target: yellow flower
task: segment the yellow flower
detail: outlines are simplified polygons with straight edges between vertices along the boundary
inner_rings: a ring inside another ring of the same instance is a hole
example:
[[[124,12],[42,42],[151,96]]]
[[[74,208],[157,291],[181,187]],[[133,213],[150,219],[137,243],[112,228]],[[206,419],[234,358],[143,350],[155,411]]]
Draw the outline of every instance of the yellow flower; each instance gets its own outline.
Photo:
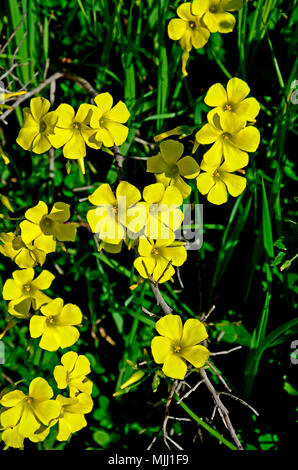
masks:
[[[30,108],[23,108],[24,122],[16,141],[23,149],[32,151],[37,154],[41,154],[47,152],[51,147],[50,137],[54,132],[54,128],[58,119],[58,115],[56,111],[48,112],[51,103],[46,99],[42,97],[35,98],[32,98],[30,102]]]
[[[210,121],[206,124],[197,132],[196,137],[197,142],[201,144],[213,144],[211,148],[204,154],[204,159],[207,165],[212,166],[217,164],[218,160],[223,156],[228,166],[232,168],[242,168],[248,164],[249,158],[247,152],[255,152],[259,145],[260,141],[260,133],[258,129],[252,126],[244,127],[243,121],[235,113],[224,113],[220,116],[215,113]]]
[[[70,205],[62,202],[55,203],[49,215],[48,212],[48,207],[42,200],[37,205],[32,208],[28,209],[25,213],[26,220],[20,223],[21,233],[21,237],[25,244],[30,244],[33,240],[35,246],[39,249],[47,253],[50,253],[56,251],[56,240],[62,241],[74,241],[76,234],[76,224],[72,223],[64,223],[70,218]]]
[[[79,339],[79,331],[74,325],[79,325],[82,320],[82,313],[78,306],[69,303],[64,306],[64,301],[60,298],[56,298],[40,308],[42,315],[35,315],[31,317],[29,327],[31,337],[35,338],[42,337],[39,344],[40,348],[50,351],[56,351],[59,347],[64,348],[72,346]]]
[[[245,121],[254,121],[260,110],[260,106],[257,100],[254,97],[246,98],[251,91],[246,82],[236,77],[234,77],[228,81],[226,89],[219,83],[212,85],[209,89],[204,100],[207,105],[216,108],[209,112],[210,121],[212,121],[212,116],[217,113],[219,116],[223,113],[235,113],[237,116]]]
[[[24,394],[21,390],[15,390],[4,395],[0,400],[0,404],[6,408],[0,415],[0,423],[5,428],[15,428],[17,425],[17,430],[15,430],[15,436],[8,437],[15,442],[21,439],[17,434],[24,437],[30,437],[43,425],[49,425],[50,421],[58,417],[62,406],[56,400],[52,400],[53,392],[46,380],[39,376],[31,381],[28,395]]]
[[[61,395],[57,395],[57,400],[61,406],[61,411],[60,416],[58,420],[58,430],[57,441],[66,441],[72,433],[74,433],[84,428],[87,424],[84,414],[88,413],[92,410],[93,406],[93,402],[91,396],[86,393],[81,393],[74,398],[67,398]]]
[[[54,375],[57,385],[59,389],[64,389],[67,387],[69,387],[70,396],[72,397],[77,395],[80,391],[91,395],[93,386],[92,382],[85,377],[91,372],[90,363],[87,357],[83,355],[78,355],[76,352],[70,351],[62,356],[61,361],[62,365],[56,366],[54,370]]]
[[[28,317],[32,306],[35,311],[39,309],[41,305],[48,303],[51,299],[40,290],[43,290],[49,288],[55,276],[47,270],[42,271],[40,275],[33,280],[35,272],[33,268],[24,269],[15,271],[12,273],[13,279],[8,279],[3,286],[3,298],[6,300],[11,300],[8,305],[8,312],[12,315],[21,318]]]
[[[181,48],[185,51],[189,52],[193,47],[197,49],[203,47],[209,39],[210,33],[205,24],[201,20],[202,14],[198,15],[191,14],[191,3],[188,2],[181,5],[177,8],[177,15],[180,17],[171,20],[168,25],[168,34],[171,40],[179,40]]]
[[[202,368],[210,354],[207,348],[198,344],[207,339],[208,335],[205,327],[203,323],[196,319],[188,319],[182,328],[182,321],[179,315],[167,315],[156,322],[156,330],[162,336],[155,336],[152,341],[151,345],[154,361],[159,364],[164,364],[162,369],[165,375],[172,378],[183,380],[186,374],[187,370],[186,360],[192,364],[196,368]]]
[[[166,239],[174,237],[173,233],[181,225],[183,218],[183,214],[179,206],[181,206],[184,201],[180,192],[176,187],[172,186],[165,187],[162,183],[155,183],[145,187],[143,191],[144,204],[148,213],[145,229],[145,234],[148,238],[155,239]]]
[[[98,208],[89,210],[87,214],[87,219],[93,233],[97,233],[100,239],[109,244],[118,245],[122,240],[126,238],[126,228],[133,233],[139,232],[144,226],[146,218],[146,210],[143,204],[137,204],[141,197],[141,193],[136,187],[123,180],[118,186],[116,190],[116,195],[114,195],[109,184],[103,184],[97,188],[95,192],[89,197],[89,201]]]
[[[44,263],[46,258],[46,253],[38,248],[33,244],[26,245],[20,236],[16,236],[14,233],[10,232],[8,233],[0,233],[0,241],[4,243],[0,247],[0,253],[10,258],[21,268],[26,268],[35,266],[38,263],[41,267]]]
[[[103,145],[106,147],[112,147],[114,144],[118,146],[123,144],[127,138],[129,129],[123,124],[128,121],[130,114],[125,104],[121,100],[113,107],[113,97],[108,93],[101,93],[94,98],[95,106],[92,107],[93,111],[90,121],[90,126],[97,131],[89,140],[88,145],[96,147],[94,148],[99,148]]]
[[[170,184],[176,186],[181,192],[184,197],[187,192],[185,188],[186,184],[183,179],[182,176],[188,179],[194,179],[199,173],[200,169],[198,164],[192,157],[188,156],[181,158],[184,150],[183,144],[174,140],[168,139],[170,140],[163,141],[160,145],[160,152],[155,156],[150,157],[147,161],[147,172],[162,174],[162,176],[170,179]]]
[[[221,164],[219,159],[216,165],[209,165],[203,160],[200,168],[205,171],[197,176],[197,186],[199,191],[203,194],[207,194],[207,200],[212,203],[219,205],[228,201],[227,193],[234,197],[239,196],[244,190],[246,186],[246,178],[237,175],[231,174],[232,172],[241,169],[239,168],[229,168],[225,162]]]
[[[168,281],[175,273],[173,266],[181,266],[186,261],[187,253],[183,242],[176,241],[172,238],[157,240],[155,243],[153,240],[149,240],[145,238],[140,238],[138,250],[139,256],[134,262],[134,266],[143,278],[148,278],[148,274],[154,281],[161,283]]]
[[[227,33],[232,32],[236,22],[235,17],[228,11],[233,11],[241,9],[243,5],[243,0],[193,0],[192,5],[192,10],[193,14],[198,15],[203,15],[203,20],[206,25],[212,34],[218,31],[221,33]]]
[[[58,119],[55,129],[55,134],[50,136],[50,140],[54,148],[59,148],[63,146],[63,154],[65,158],[72,159],[83,159],[86,155],[86,144],[89,145],[88,142],[89,138],[95,133],[94,130],[89,127],[90,119],[92,112],[92,105],[85,103],[79,106],[77,113],[74,110],[69,104],[61,103],[57,109]]]

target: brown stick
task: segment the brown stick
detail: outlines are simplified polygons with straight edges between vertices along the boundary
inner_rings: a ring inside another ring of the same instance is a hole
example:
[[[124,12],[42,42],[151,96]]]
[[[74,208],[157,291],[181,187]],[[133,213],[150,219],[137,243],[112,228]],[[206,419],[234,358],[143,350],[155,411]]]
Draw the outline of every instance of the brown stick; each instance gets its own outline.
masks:
[[[212,396],[216,407],[218,410],[223,422],[229,431],[232,438],[238,450],[244,450],[242,445],[238,438],[230,419],[228,410],[224,405],[221,400],[219,394],[215,389],[210,381],[206,372],[204,368],[200,368],[200,372],[201,376],[205,383],[205,384]]]

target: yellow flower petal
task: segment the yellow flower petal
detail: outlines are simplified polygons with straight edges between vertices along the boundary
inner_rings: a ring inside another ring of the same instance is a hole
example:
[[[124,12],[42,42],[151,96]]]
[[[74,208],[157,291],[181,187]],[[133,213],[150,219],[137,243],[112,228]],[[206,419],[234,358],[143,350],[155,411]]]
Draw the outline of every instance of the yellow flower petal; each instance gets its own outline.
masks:
[[[187,348],[184,348],[181,353],[181,356],[189,362],[195,367],[198,368],[203,367],[203,366],[209,358],[210,354],[209,350],[205,347],[201,345],[197,345],[195,346],[191,346]]]
[[[102,113],[103,114],[107,112],[112,108],[113,104],[113,99],[111,95],[112,94],[105,92],[107,93],[102,93],[98,95],[94,98],[94,101],[99,109]]]
[[[47,400],[53,397],[53,393],[52,389],[48,383],[45,379],[41,377],[37,377],[31,381],[29,388],[29,396],[37,400]]]
[[[226,11],[232,11],[241,9],[243,5],[243,0],[222,0],[222,8]]]
[[[27,220],[36,224],[39,224],[43,216],[48,214],[48,210],[47,206],[43,201],[39,201],[37,205],[29,209],[25,212],[25,216]]]
[[[81,323],[82,319],[82,313],[80,309],[77,305],[69,303],[63,307],[63,308],[59,316],[59,325],[76,325]]]
[[[51,144],[47,137],[44,133],[41,133],[37,135],[32,144],[32,151],[37,154],[42,154],[46,152],[51,148]]]
[[[156,263],[156,265],[152,275],[152,277],[156,282],[161,283],[168,281],[175,273],[175,271],[173,267],[170,263],[171,260],[168,260],[161,257],[159,257]]]
[[[187,366],[183,359],[178,356],[179,355],[172,354],[167,357],[163,367],[162,369],[165,375],[172,378],[177,379],[183,380],[185,377],[187,370]]]
[[[129,130],[128,127],[120,123],[115,121],[105,120],[105,124],[104,125],[107,130],[108,130],[112,137],[115,145],[119,146],[123,144],[126,140],[128,135]],[[105,145],[105,140],[103,140],[103,141]],[[107,146],[111,146],[112,145],[107,145]]]
[[[165,192],[165,188],[163,184],[161,183],[157,183],[146,186],[143,191],[143,199],[147,202],[151,204],[155,204],[159,202],[163,197]]]
[[[181,343],[182,349],[198,344],[207,339],[208,335],[204,324],[196,319],[188,319],[185,323],[183,329],[183,333]]]
[[[40,250],[45,252],[46,253],[50,253],[55,252],[56,248],[56,241],[54,240],[52,235],[46,236],[48,235],[41,234],[35,239],[34,243],[36,247]]]
[[[112,110],[106,112],[105,115],[105,119],[111,120],[112,121],[116,121],[120,123],[126,123],[128,120],[130,116],[130,112],[128,111],[127,107],[124,102],[120,101],[111,109]]]
[[[23,291],[19,285],[12,279],[8,279],[5,283],[3,287],[2,295],[5,300],[19,299],[23,294]]]
[[[70,140],[64,145],[63,149],[63,153],[64,157],[71,159],[77,159],[82,158],[86,156],[86,145],[84,140],[79,129],[75,129]]]
[[[24,437],[19,433],[18,428],[19,427],[14,427],[12,428],[8,428],[3,431],[1,435],[1,438],[7,447],[18,448],[22,448],[24,445]]]
[[[148,158],[147,163],[147,170],[145,171],[152,173],[163,173],[166,171],[167,167],[167,166],[161,155],[161,153],[158,154],[158,155]]]
[[[14,279],[19,286],[23,286],[26,284],[30,284],[34,277],[34,269],[32,268],[26,268],[26,269],[14,271],[12,275]]]
[[[159,336],[155,336],[152,340],[151,345],[152,353],[154,361],[158,364],[164,363],[166,359],[169,354],[173,353],[173,342],[170,338],[166,337]]]
[[[210,190],[215,184],[215,180],[212,174],[208,173],[200,173],[200,174],[197,178],[197,187],[200,193],[204,195],[208,193]]]
[[[33,116],[36,121],[39,121],[48,111],[50,107],[50,101],[46,99],[43,97],[35,97],[30,100],[30,109]]]
[[[64,129],[67,129],[72,127],[75,115],[75,112],[73,108],[69,104],[63,103],[58,106],[57,111],[58,115],[58,119],[57,126]]]
[[[227,200],[227,192],[225,184],[221,181],[217,180],[215,184],[210,190],[207,196],[207,200],[212,203],[218,205],[225,203]]]
[[[200,168],[197,162],[193,158],[189,156],[186,156],[182,158],[177,162],[177,165],[179,169],[179,173],[186,178],[192,179],[196,177],[199,174]]]
[[[175,246],[171,246],[163,248],[162,252],[164,255],[168,260],[172,260],[172,264],[175,266],[180,266],[186,261],[187,257],[187,252],[184,246],[177,246],[173,245]]]
[[[178,16],[186,21],[194,20],[193,19],[193,15],[191,9],[191,4],[189,1],[178,6],[177,10],[177,14]]]
[[[156,260],[152,257],[137,257],[134,262],[134,266],[142,277],[146,279],[149,276],[147,275],[152,276],[152,274],[155,268],[156,264]]]
[[[76,343],[80,335],[78,329],[73,326],[64,326],[64,325],[55,328],[55,334],[57,338],[60,347],[62,348],[66,348],[71,346]]]
[[[29,326],[30,336],[33,338],[37,338],[41,336],[44,333],[46,325],[46,318],[40,315],[33,315],[30,320]]]
[[[196,134],[196,140],[201,144],[210,144],[215,142],[222,133],[222,130],[217,128],[209,123],[206,123]]]
[[[62,202],[56,202],[53,206],[53,207],[49,215],[49,219],[50,218],[56,222],[66,222],[70,217],[70,205]]]
[[[42,335],[39,345],[40,348],[49,351],[57,351],[60,346],[60,338],[57,334],[56,329],[50,327],[46,327]]]
[[[114,206],[117,202],[115,197],[109,184],[105,183],[101,185],[88,197],[88,198],[91,203],[97,206],[103,205],[106,204]]]
[[[24,407],[22,415],[19,424],[19,431],[24,437],[28,437],[34,433],[40,426],[40,424],[34,414],[28,403]]]
[[[221,33],[228,33],[232,32],[236,23],[236,19],[235,18],[231,13],[225,12],[223,13],[219,13],[215,15],[218,26],[218,31]]]
[[[209,89],[204,100],[207,105],[211,107],[220,107],[224,106],[227,102],[228,98],[227,99],[227,94],[225,88],[219,83],[215,83],[217,84],[212,85]]]
[[[227,90],[228,100],[230,104],[235,105],[239,104],[239,103],[247,97],[250,92],[250,89],[246,82],[236,77],[233,77],[233,78],[229,80],[227,86]]]
[[[59,223],[55,225],[55,235],[57,239],[58,240],[63,242],[66,241],[75,241],[76,235],[76,225],[73,223],[68,223],[62,224]]]
[[[209,149],[204,155],[203,160],[201,164],[201,169],[205,170],[203,163],[210,167],[214,167],[214,169],[220,165],[223,159],[223,142],[226,142],[222,139],[218,139]]]
[[[34,140],[39,133],[39,127],[25,128],[23,127],[20,131],[16,140],[17,144],[25,150],[31,150],[32,148],[32,144]]]
[[[194,48],[199,49],[205,46],[206,42],[207,43],[210,36],[210,33],[208,29],[204,27],[199,27],[197,30],[193,30],[192,35],[192,44]]]
[[[31,284],[35,287],[42,290],[47,289],[49,288],[52,282],[55,278],[55,276],[47,270],[43,270],[40,275],[36,277],[37,278],[33,280]]]
[[[135,204],[139,201],[141,200],[141,194],[139,190],[133,185],[129,183],[126,181],[121,181],[118,186],[116,190],[116,197],[119,204],[119,198],[126,198],[126,206],[127,208]]]
[[[260,133],[258,129],[252,126],[249,126],[237,133],[237,135],[231,136],[231,142],[242,150],[250,152],[255,152],[258,147],[260,143]]]
[[[209,0],[193,0],[193,1],[191,5],[191,10],[194,16],[195,15],[201,15],[208,10],[210,5],[209,6],[210,2]]]
[[[56,381],[57,385],[59,389],[65,389],[68,385],[67,378],[68,374],[67,369],[63,366],[59,365],[55,367],[54,372],[54,377]]]
[[[4,428],[9,427],[13,427],[17,424],[21,417],[23,412],[24,406],[23,401],[10,408],[7,410],[2,411],[2,412],[0,416],[1,424]]]
[[[5,407],[13,407],[20,403],[25,397],[25,395],[22,391],[18,390],[13,390],[15,391],[9,392],[3,395],[0,401],[1,405]]]
[[[183,329],[182,328],[182,321],[180,316],[178,315],[167,315],[158,320],[156,324],[156,329],[160,335],[167,337],[171,339],[176,342],[179,342],[182,336]]]
[[[50,421],[58,417],[60,413],[61,409],[61,406],[58,401],[54,400],[47,400],[43,397],[40,402],[36,403],[34,402],[32,406],[35,414],[40,421],[45,425],[49,425]]]
[[[41,307],[41,310],[42,314],[48,317],[49,316],[55,316],[60,314],[62,310],[64,302],[63,303],[63,299],[59,298],[57,298],[52,300],[48,303],[48,304]]]
[[[184,148],[183,144],[174,140],[166,140],[160,143],[160,150],[163,160],[168,164],[175,164],[179,159],[182,156]]]
[[[187,22],[181,19],[175,18],[170,21],[168,25],[168,34],[170,39],[174,40],[178,40],[182,38],[185,33],[187,26]]]
[[[256,99],[252,97],[245,99],[238,104],[237,104],[233,106],[233,110],[239,115],[248,121],[254,121],[260,110],[260,105]]]
[[[246,178],[245,178],[241,176],[231,174],[227,172],[221,172],[221,178],[226,185],[229,193],[231,196],[236,197],[240,195],[244,190],[246,186]]]
[[[248,162],[249,162],[249,158],[248,153],[244,152],[228,141],[224,141],[223,144],[223,152],[225,160],[225,164],[227,168],[231,171],[237,170],[246,166],[247,166]]]

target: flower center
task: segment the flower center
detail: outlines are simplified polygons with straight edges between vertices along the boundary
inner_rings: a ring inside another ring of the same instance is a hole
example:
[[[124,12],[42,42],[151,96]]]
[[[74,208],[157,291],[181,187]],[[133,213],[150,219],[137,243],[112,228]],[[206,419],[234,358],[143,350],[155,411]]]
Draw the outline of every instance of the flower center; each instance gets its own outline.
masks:
[[[48,217],[43,217],[43,218],[40,223],[40,227],[44,234],[47,235],[51,235],[52,233],[53,224],[53,220],[52,220]]]
[[[167,177],[172,178],[176,177],[179,173],[179,169],[177,165],[175,164],[169,167],[168,168],[165,174],[166,174]]]
[[[218,178],[222,177],[221,176],[219,169],[216,169],[213,174],[213,177]]]
[[[47,319],[47,323],[49,324],[53,324],[55,319],[54,316],[49,316]]]
[[[32,403],[32,398],[30,397],[26,397],[26,400],[28,404]]]
[[[225,109],[225,110],[230,111],[232,110],[232,106],[230,104],[226,104]]]
[[[178,353],[181,352],[182,349],[180,345],[174,345],[174,349],[173,347],[174,353]]]
[[[153,256],[154,255],[158,255],[159,253],[159,252],[158,248],[153,248],[152,251]]]
[[[195,29],[196,25],[194,21],[189,21],[189,23],[188,24],[191,29]]]
[[[104,127],[105,123],[104,119],[101,119],[99,124],[100,124],[101,127]]]
[[[223,137],[226,141],[227,140],[230,138],[229,134],[225,133],[224,132]]]
[[[114,205],[112,209],[113,213],[117,214],[118,212],[118,206],[116,205]]]
[[[73,123],[73,128],[75,129],[79,129],[80,127],[80,123],[76,122]]]
[[[43,121],[41,121],[40,124],[40,132],[41,132],[45,131],[47,126],[45,122]]]
[[[30,284],[26,284],[25,286],[24,284],[24,289],[26,292],[30,292],[31,288],[31,285]]]
[[[217,6],[215,5],[211,5],[209,9],[210,12],[213,13],[217,12]]]

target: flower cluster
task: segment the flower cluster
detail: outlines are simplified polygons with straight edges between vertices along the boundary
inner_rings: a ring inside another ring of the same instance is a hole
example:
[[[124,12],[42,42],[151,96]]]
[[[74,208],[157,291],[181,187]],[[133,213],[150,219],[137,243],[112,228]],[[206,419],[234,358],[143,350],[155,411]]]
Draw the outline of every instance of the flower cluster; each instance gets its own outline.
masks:
[[[61,365],[55,366],[54,375],[58,390],[69,388],[69,396],[58,394],[55,399],[53,389],[43,377],[37,377],[32,380],[27,392],[17,389],[5,393],[0,400],[1,409],[0,422],[1,437],[7,447],[18,448],[23,448],[25,437],[33,442],[40,442],[45,440],[54,426],[58,425],[57,441],[67,441],[70,435],[84,428],[87,424],[85,414],[90,412],[94,405],[91,397],[92,389],[92,382],[86,377],[90,372],[90,364],[87,357],[71,351],[62,356]]]
[[[175,18],[170,21],[168,25],[168,34],[171,40],[178,40],[183,51],[182,58],[182,67],[183,75],[187,77],[186,64],[189,57],[189,52],[194,48],[199,49],[205,46],[208,41],[210,34],[218,32],[223,33],[227,33],[232,32],[236,22],[235,17],[229,12],[241,9],[243,4],[243,0],[193,0],[193,3],[187,2],[180,5],[177,9],[177,14],[179,18]]]
[[[65,305],[61,298],[52,299],[42,291],[49,289],[55,276],[47,270],[43,270],[39,275],[35,276],[34,266],[38,264],[43,265],[47,254],[56,251],[56,242],[74,241],[76,236],[76,223],[67,222],[70,217],[70,206],[62,202],[55,203],[50,213],[47,206],[42,200],[39,203],[25,212],[25,219],[18,225],[22,233],[17,236],[11,232],[0,234],[0,239],[3,243],[0,247],[0,252],[11,259],[22,269],[14,271],[11,279],[7,279],[3,287],[2,297],[8,301],[8,311],[10,315],[20,319],[30,319],[29,329],[32,339],[41,337],[39,345],[43,350],[56,351],[59,347],[63,348],[72,346],[79,339],[79,330],[75,327],[81,324],[82,314],[78,306],[69,303]]]
[[[56,110],[49,112],[50,103],[46,98],[40,97],[32,98],[30,102],[30,108],[23,108],[24,122],[16,141],[24,149],[37,154],[46,153],[52,146],[56,149],[63,148],[63,154],[66,159],[77,159],[83,173],[85,172],[84,161],[86,154],[86,146],[99,150],[102,146],[109,147],[116,145],[122,145],[126,140],[128,133],[128,127],[123,125],[129,120],[130,114],[125,104],[121,100],[113,107],[113,99],[110,93],[101,93],[94,98],[95,105],[85,103],[80,105],[76,113],[70,104],[61,103]]]
[[[165,187],[162,183],[156,183],[145,187],[143,191],[143,202],[141,192],[134,186],[126,181],[122,181],[118,185],[114,194],[109,184],[103,184],[96,189],[93,194],[89,196],[89,201],[97,207],[89,210],[87,214],[87,219],[93,233],[97,234],[101,242],[100,248],[113,252],[119,252],[124,241],[130,246],[132,241],[139,255],[135,261],[134,266],[143,278],[151,278],[156,282],[164,282],[170,279],[175,272],[173,266],[181,266],[186,261],[186,252],[183,241],[175,241],[175,231],[181,224],[183,217],[180,207],[183,201],[180,191],[174,186]]]
[[[214,108],[207,115],[208,122],[196,134],[196,141],[200,144],[213,144],[204,155],[200,167],[202,171],[197,178],[197,187],[202,194],[207,194],[207,200],[214,204],[222,204],[226,202],[228,193],[235,197],[241,194],[246,186],[246,178],[233,174],[236,171],[245,173],[243,169],[249,162],[248,152],[255,152],[260,142],[260,131],[253,125],[261,107],[255,98],[247,98],[250,90],[246,82],[235,77],[229,80],[226,89],[219,83],[214,85],[209,89],[205,98],[205,103]]]

